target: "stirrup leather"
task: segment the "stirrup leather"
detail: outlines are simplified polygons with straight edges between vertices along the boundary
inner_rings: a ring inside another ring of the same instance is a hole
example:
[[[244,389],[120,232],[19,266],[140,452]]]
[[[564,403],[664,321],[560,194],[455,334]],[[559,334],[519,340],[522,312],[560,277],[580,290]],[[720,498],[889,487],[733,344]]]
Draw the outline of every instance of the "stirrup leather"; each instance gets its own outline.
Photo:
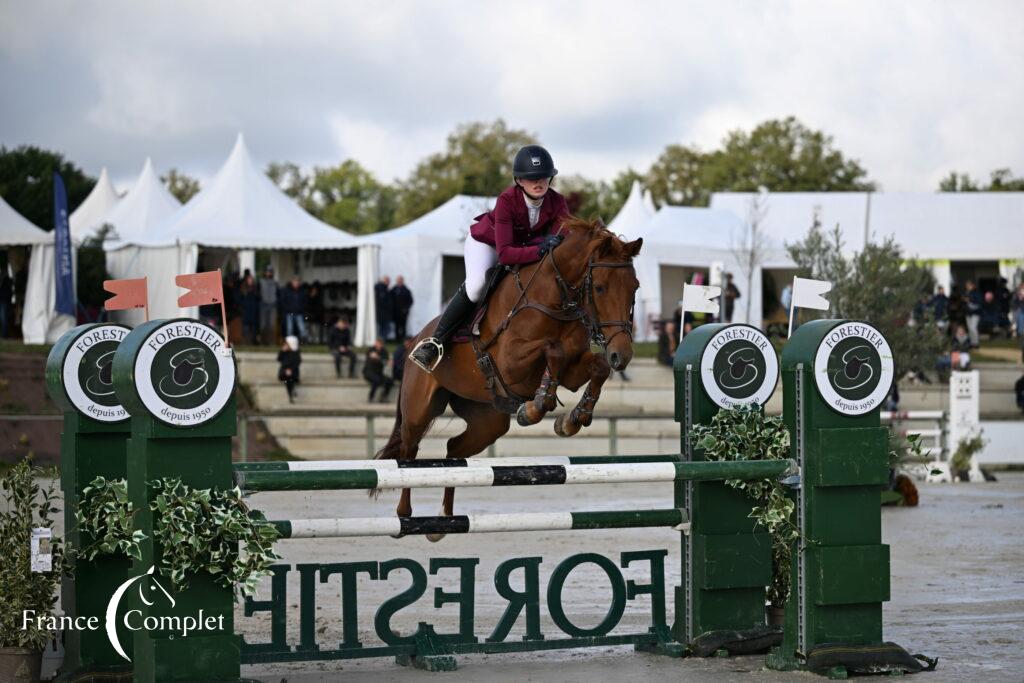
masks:
[[[419,341],[410,353],[408,357],[414,363],[428,373],[432,373],[443,359],[444,353],[444,346],[434,337],[428,337]],[[428,367],[418,360],[415,356],[416,351],[422,347],[429,344],[434,346],[437,351],[437,357],[432,366]]]

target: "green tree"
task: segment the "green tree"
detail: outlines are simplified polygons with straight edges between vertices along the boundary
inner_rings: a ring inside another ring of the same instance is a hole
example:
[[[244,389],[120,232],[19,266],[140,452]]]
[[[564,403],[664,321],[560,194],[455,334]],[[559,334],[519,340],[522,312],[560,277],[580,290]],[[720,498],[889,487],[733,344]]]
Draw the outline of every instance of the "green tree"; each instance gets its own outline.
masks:
[[[160,177],[161,182],[166,186],[169,192],[183,204],[188,202],[191,198],[199,192],[201,188],[199,181],[176,169],[172,168],[164,175]]]
[[[83,306],[101,308],[104,302],[110,294],[103,289],[102,282],[111,278],[105,267],[105,254],[102,245],[110,226],[103,226],[97,235],[85,241],[78,249],[76,280],[76,287],[77,299]]]
[[[627,199],[635,181],[643,181],[643,177],[633,169],[627,169],[614,178],[611,182],[591,180],[581,175],[571,175],[564,178],[559,178],[556,184],[558,191],[565,195],[571,212],[580,217],[588,219],[599,219],[606,223],[611,222],[619,212]]]
[[[360,234],[375,232],[392,225],[395,211],[395,195],[393,190],[382,185],[372,173],[353,160],[347,160],[333,168],[318,168],[314,170],[312,182],[312,213],[325,222],[350,232]]]
[[[491,123],[478,122],[460,125],[448,137],[445,151],[431,155],[419,163],[406,180],[400,184],[396,223],[401,224],[416,218],[439,206],[456,194],[495,196],[508,186],[512,179],[512,162],[515,154],[522,146],[536,142],[535,136],[524,130],[511,129],[501,118]]]
[[[696,148],[677,144],[673,144],[666,147],[649,169],[644,179],[644,184],[651,192],[654,199],[661,204],[692,206],[706,206],[709,202],[712,189],[705,184],[707,156]]]
[[[290,162],[273,162],[268,165],[265,173],[285,194],[295,200],[306,210],[310,210],[312,203],[311,195],[312,191],[312,177],[304,173],[298,165]]]
[[[980,191],[991,192],[1024,191],[1024,177],[1014,177],[1010,168],[1000,168],[991,172],[988,184],[982,184],[974,180],[966,173],[961,174],[954,171],[941,180],[939,186],[939,192],[973,192]]]
[[[97,180],[87,175],[73,163],[67,160],[59,153],[46,150],[33,146],[24,145],[14,149],[0,148],[0,195],[13,208],[27,219],[44,230],[53,230],[54,224],[53,171],[60,173],[66,188],[69,214],[87,197]]]
[[[702,177],[706,187],[719,191],[756,191],[761,187],[777,192],[812,191],[816,192],[837,191],[873,191],[877,185],[867,179],[867,172],[857,161],[847,158],[833,146],[833,138],[822,132],[809,129],[792,116],[781,120],[771,120],[761,123],[748,134],[740,130],[729,132],[720,149],[708,155]]]
[[[927,267],[906,258],[891,237],[880,243],[870,243],[851,257],[844,256],[839,226],[827,234],[815,223],[802,241],[787,246],[790,256],[805,276],[833,283],[828,296],[831,306],[827,312],[801,310],[805,317],[827,313],[828,317],[863,320],[876,326],[888,340],[892,348],[897,378],[909,370],[929,371],[934,368],[937,355],[944,350],[944,339],[930,317],[930,310],[925,306],[923,319],[908,325],[915,307],[934,290],[935,280]]]
[[[764,121],[749,132],[734,130],[727,134],[719,149],[704,153],[695,147],[677,144],[667,146],[645,175],[644,181],[659,204],[707,206],[714,191],[753,192],[762,187],[779,192],[808,191],[864,191],[876,189],[876,184],[867,179],[867,172],[857,161],[848,159],[834,147],[832,137],[820,131],[811,130],[792,116],[785,119]]]

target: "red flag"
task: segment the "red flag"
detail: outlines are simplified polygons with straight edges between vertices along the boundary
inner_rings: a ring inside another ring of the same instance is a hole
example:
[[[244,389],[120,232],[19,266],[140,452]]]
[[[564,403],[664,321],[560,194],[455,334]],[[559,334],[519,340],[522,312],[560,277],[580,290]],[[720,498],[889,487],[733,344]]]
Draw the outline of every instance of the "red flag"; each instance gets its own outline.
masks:
[[[183,274],[175,276],[175,283],[179,286],[191,290],[178,298],[178,307],[183,308],[213,304],[222,304],[224,299],[223,295],[221,270],[191,274]]]
[[[103,284],[103,289],[114,295],[104,302],[105,309],[109,311],[142,308],[147,308],[148,301],[147,284],[147,277],[136,279],[105,280]]]

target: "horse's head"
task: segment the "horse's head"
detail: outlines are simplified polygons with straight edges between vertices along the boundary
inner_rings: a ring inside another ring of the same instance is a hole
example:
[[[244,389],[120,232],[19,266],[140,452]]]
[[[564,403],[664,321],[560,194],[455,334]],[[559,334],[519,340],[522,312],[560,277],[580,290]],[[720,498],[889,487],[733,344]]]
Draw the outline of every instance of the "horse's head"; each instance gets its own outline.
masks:
[[[592,339],[600,345],[610,366],[615,370],[623,370],[632,358],[633,312],[635,293],[639,285],[632,261],[642,247],[642,238],[625,243],[599,222],[570,219],[563,223],[563,233],[567,233],[567,240],[555,250],[560,262],[569,253],[572,263],[571,271],[579,275],[574,281],[580,283],[581,302],[589,318]]]

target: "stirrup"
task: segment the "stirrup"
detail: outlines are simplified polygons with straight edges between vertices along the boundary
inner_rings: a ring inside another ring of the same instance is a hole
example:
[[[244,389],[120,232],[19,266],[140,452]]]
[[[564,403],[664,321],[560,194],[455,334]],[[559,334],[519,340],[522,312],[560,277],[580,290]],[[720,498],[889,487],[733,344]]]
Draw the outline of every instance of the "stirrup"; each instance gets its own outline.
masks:
[[[408,357],[412,362],[428,373],[432,373],[443,359],[444,353],[444,346],[434,337],[427,337],[418,342],[410,353]],[[429,344],[433,345],[437,350],[437,357],[433,365],[429,368],[418,360],[415,356],[416,351],[422,347]]]

